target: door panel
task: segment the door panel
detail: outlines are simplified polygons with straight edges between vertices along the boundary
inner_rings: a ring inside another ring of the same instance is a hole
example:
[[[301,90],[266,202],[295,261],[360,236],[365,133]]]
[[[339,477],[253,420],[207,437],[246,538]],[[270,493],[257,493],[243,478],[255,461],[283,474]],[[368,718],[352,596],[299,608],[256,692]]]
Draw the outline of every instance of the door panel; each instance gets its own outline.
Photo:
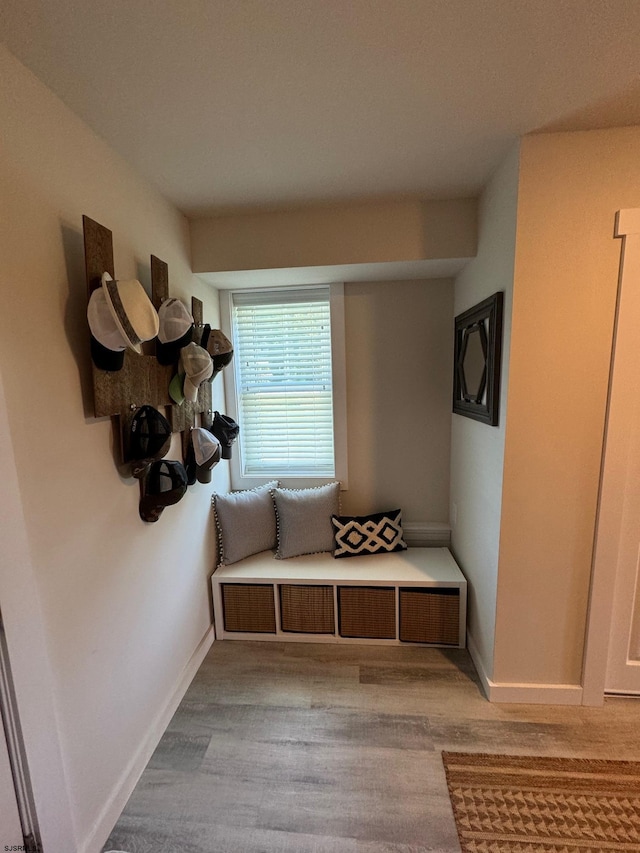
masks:
[[[622,257],[618,311],[611,378],[604,475],[610,478],[607,491],[603,491],[601,498],[617,506],[618,528],[610,532],[618,537],[615,562],[615,577],[612,614],[605,682],[605,692],[640,694],[640,388],[640,352],[638,331],[640,327],[640,236],[636,233],[625,236]],[[607,457],[617,460],[607,468]]]
[[[0,723],[0,850],[14,847],[19,848],[24,842],[16,798],[7,745],[4,730]]]
[[[624,485],[623,511],[618,556],[605,690],[609,692],[640,694],[640,584],[639,580],[640,562],[640,428],[637,402],[633,416],[633,427],[627,461],[626,481]]]

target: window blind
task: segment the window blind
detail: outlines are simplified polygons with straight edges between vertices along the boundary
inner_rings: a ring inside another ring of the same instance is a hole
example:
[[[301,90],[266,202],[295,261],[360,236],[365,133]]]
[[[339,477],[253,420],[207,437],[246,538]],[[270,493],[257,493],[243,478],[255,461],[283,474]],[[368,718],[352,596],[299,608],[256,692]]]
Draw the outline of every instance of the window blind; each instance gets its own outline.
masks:
[[[232,317],[237,398],[239,411],[241,464],[243,476],[335,477],[330,311],[329,286],[310,288],[255,292],[244,291],[233,293]]]

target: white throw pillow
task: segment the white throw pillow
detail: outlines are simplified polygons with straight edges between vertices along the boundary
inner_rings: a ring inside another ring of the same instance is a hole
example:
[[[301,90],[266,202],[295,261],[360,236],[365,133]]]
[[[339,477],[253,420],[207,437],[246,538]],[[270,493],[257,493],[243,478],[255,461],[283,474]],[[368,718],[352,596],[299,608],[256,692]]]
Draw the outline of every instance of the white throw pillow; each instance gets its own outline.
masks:
[[[271,492],[275,506],[277,522],[277,559],[285,559],[305,554],[332,551],[334,547],[334,533],[330,516],[339,514],[340,483],[336,482],[319,487],[304,489],[273,488]]]
[[[270,490],[278,485],[279,481],[275,480],[254,489],[213,495],[212,502],[218,535],[219,565],[235,563],[255,553],[276,548],[277,544],[276,517]]]

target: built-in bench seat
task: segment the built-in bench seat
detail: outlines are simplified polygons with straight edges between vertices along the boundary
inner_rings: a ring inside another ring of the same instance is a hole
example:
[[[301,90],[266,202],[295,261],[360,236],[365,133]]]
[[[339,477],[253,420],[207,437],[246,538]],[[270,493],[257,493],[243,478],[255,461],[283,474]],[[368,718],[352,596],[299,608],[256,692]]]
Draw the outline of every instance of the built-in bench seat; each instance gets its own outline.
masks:
[[[271,550],[255,554],[231,565],[219,567],[211,578],[217,639],[253,639],[282,641],[436,645],[464,648],[465,642],[467,583],[448,548],[411,547],[399,552],[335,559],[330,552],[277,560]]]

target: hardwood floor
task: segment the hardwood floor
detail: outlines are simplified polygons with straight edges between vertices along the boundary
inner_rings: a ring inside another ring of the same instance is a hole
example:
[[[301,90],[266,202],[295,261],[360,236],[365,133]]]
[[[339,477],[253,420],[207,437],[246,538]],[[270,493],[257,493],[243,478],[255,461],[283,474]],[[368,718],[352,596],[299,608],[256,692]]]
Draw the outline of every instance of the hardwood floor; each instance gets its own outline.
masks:
[[[640,759],[640,700],[611,697],[602,708],[488,704],[466,651],[407,647],[217,641],[211,649],[142,776],[104,849],[143,853],[441,853],[459,850],[440,754],[442,749],[531,754]]]

